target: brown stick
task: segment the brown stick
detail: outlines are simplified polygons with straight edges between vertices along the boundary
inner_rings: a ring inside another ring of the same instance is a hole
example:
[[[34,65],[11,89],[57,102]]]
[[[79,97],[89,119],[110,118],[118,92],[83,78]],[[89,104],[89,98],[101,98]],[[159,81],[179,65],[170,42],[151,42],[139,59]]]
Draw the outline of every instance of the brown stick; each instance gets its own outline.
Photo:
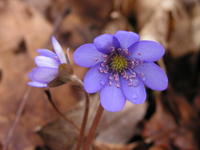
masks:
[[[101,105],[100,103],[94,119],[91,127],[88,134],[86,141],[84,145],[83,150],[89,150],[90,147],[94,139],[96,132],[96,130],[102,116],[104,108],[103,110],[103,107]]]
[[[85,130],[87,123],[89,111],[89,96],[86,92],[85,94],[86,98],[85,103],[85,109],[82,123],[80,133],[78,139],[76,150],[80,150],[82,143],[85,137],[84,133],[85,135]]]
[[[57,107],[52,98],[52,97],[51,93],[49,89],[48,89],[44,90],[44,91],[47,96],[48,100],[54,109],[64,120],[68,122],[78,131],[80,130],[78,126],[71,120],[64,115]]]

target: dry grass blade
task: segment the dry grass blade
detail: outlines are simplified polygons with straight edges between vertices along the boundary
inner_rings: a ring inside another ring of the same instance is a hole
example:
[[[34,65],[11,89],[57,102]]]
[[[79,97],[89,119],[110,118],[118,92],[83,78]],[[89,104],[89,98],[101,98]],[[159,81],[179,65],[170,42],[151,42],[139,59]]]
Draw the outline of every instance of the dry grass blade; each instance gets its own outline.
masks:
[[[19,121],[21,116],[22,116],[23,111],[28,100],[28,97],[30,93],[30,89],[32,88],[28,87],[30,88],[26,89],[23,96],[20,104],[18,110],[17,110],[15,119],[11,127],[8,132],[7,137],[3,146],[3,150],[7,150],[11,141],[12,141],[12,137]]]

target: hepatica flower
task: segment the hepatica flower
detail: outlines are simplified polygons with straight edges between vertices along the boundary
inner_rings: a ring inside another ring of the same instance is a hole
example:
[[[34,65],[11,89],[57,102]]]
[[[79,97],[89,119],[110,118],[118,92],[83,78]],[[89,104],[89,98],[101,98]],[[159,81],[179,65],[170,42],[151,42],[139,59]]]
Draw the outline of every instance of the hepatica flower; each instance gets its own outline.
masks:
[[[166,75],[164,71],[156,64],[153,62],[159,60],[163,56],[165,51],[162,45],[157,42],[151,41],[139,41],[140,38],[138,34],[132,32],[122,31],[117,31],[114,35],[110,34],[104,34],[99,36],[94,39],[93,43],[85,44],[76,49],[73,56],[75,63],[81,66],[90,68],[88,72],[85,74],[84,81],[84,86],[85,90],[89,93],[100,92],[100,101],[105,110],[110,111],[120,111],[124,107],[126,100],[128,100],[135,104],[140,104],[145,102],[146,96],[145,86],[151,89],[161,91],[166,89],[168,84],[168,80]]]
[[[48,87],[49,83],[53,81],[53,80],[57,78],[59,72],[59,68],[61,64],[67,64],[67,61],[64,53],[60,45],[56,39],[54,38],[56,37],[52,37],[52,42],[55,53],[47,49],[38,49],[37,51],[40,55],[35,58],[35,62],[37,66],[37,67],[32,70],[33,71],[29,73],[29,78],[33,81],[29,82],[28,81],[28,85],[35,87]]]

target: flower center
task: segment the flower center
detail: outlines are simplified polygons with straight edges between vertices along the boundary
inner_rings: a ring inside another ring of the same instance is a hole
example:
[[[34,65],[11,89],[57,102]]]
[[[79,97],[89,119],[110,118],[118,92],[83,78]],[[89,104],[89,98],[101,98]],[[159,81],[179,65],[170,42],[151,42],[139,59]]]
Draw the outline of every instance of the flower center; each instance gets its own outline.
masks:
[[[103,55],[104,60],[100,63],[99,71],[100,73],[109,74],[108,80],[109,86],[114,85],[119,88],[120,86],[120,78],[122,78],[128,82],[126,83],[130,86],[137,86],[138,84],[139,83],[137,77],[138,75],[139,74],[134,71],[134,68],[143,63],[142,61],[129,57],[129,53],[128,50],[119,48],[117,49],[113,48],[113,50],[107,55]],[[104,83],[102,80],[102,84]]]
[[[128,62],[126,58],[120,55],[116,55],[112,57],[111,60],[110,66],[113,71],[120,72],[128,67]]]

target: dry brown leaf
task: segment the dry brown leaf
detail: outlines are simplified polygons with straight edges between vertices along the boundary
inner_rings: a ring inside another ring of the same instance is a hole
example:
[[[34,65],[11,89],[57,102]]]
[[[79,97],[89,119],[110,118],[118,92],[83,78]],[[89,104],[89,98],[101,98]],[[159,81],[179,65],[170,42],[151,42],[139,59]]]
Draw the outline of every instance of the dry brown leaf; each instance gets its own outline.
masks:
[[[145,141],[146,143],[150,143],[153,142],[155,146],[156,145],[161,146],[165,148],[169,148],[168,143],[168,139],[170,136],[170,134],[174,132],[177,127],[176,123],[172,116],[167,112],[164,110],[162,105],[160,101],[158,99],[156,107],[156,111],[149,121],[147,122],[146,123],[142,134],[146,140]]]
[[[148,19],[148,21],[143,27],[140,31],[141,38],[144,40],[153,40],[161,42],[166,48],[167,42],[168,33],[169,19],[169,12],[165,7],[164,5],[161,5],[155,9],[155,13],[153,13],[151,18]],[[161,8],[163,9],[160,9]]]
[[[109,21],[105,26],[102,32],[103,33],[108,33],[113,34],[118,30],[131,30],[131,26],[128,22],[127,19],[118,12],[116,11],[115,11],[111,13],[111,17],[113,16],[112,20]]]
[[[127,103],[127,104],[123,111],[115,113],[105,112],[101,121],[98,131],[98,136],[96,140],[97,144],[98,143],[100,142],[105,144],[118,143],[116,144],[122,143],[126,143],[129,139],[134,133],[134,129],[136,125],[143,117],[145,113],[146,109],[146,104],[140,105],[140,106]],[[56,120],[49,124],[49,125],[42,127],[42,128],[39,132],[45,143],[45,145],[53,149],[60,150],[64,148],[69,149],[69,150],[74,148],[75,146],[78,134],[75,132],[74,128],[71,128],[68,123],[67,124],[64,120],[60,119],[61,120]],[[66,116],[72,120],[80,127],[82,119],[82,117],[84,109],[84,102],[81,102],[81,103],[70,111],[66,112]],[[90,110],[89,121],[87,125],[87,130],[88,130],[92,122],[98,102],[98,96],[93,96],[91,100],[90,101]],[[129,146],[125,145],[123,145],[128,148]],[[123,146],[122,144],[121,147],[123,147]],[[117,130],[118,132],[115,131]],[[120,144],[119,147],[120,148]]]
[[[1,51],[14,50],[18,49],[18,45],[20,45],[23,41],[26,49],[30,50],[30,53],[34,53],[32,51],[44,45],[47,41],[49,37],[52,32],[52,26],[37,12],[32,8],[28,6],[22,2],[17,0],[14,1],[10,0],[6,6],[5,11],[2,11],[4,12],[0,14],[0,22],[1,26],[0,31],[0,39]]]
[[[191,2],[190,5],[192,5],[193,13],[193,17],[188,13],[186,7],[182,1],[178,0],[174,1],[175,0],[155,0],[151,1],[145,0],[135,0],[133,12],[131,12],[135,14],[137,21],[137,26],[140,31],[143,40],[144,39],[151,40],[155,40],[160,42],[168,49],[170,54],[174,57],[178,57],[183,56],[189,53],[196,52],[199,50],[199,40],[198,36],[199,26],[198,27],[199,21],[199,7],[199,2]],[[130,9],[125,10],[125,14],[130,14]],[[128,1],[124,1],[124,6],[132,2]]]
[[[194,134],[189,130],[182,128],[181,129],[176,131],[172,136],[172,139],[173,143],[175,146],[176,147],[182,150],[198,150],[198,144],[197,146],[198,142],[197,144],[195,139],[194,141]]]
[[[192,20],[192,33],[195,46],[195,48],[196,46],[198,51],[200,48],[200,3],[198,0],[194,5],[193,3],[193,7]]]
[[[175,107],[171,106],[172,110],[176,116],[175,116],[176,118],[179,122],[181,124],[184,126],[190,126],[198,123],[198,116],[197,112],[187,100],[186,98],[180,95],[175,94],[173,93],[169,93],[169,96],[168,94],[170,101],[171,99],[171,105],[177,106]]]
[[[43,1],[39,0],[25,0],[26,3],[32,7],[36,8],[38,10],[42,13],[45,13],[47,10],[51,5],[51,0],[41,0]]]
[[[171,25],[169,33],[169,40],[168,49],[171,51],[169,51],[174,57],[178,57],[186,55],[186,54],[194,52],[198,50],[198,48],[199,47],[195,46],[192,32],[192,25],[191,27],[192,18],[188,15],[187,10],[186,11],[184,4],[179,1],[178,1],[172,6],[174,6],[172,10],[171,8]]]
[[[197,150],[198,148],[198,140],[196,140],[199,124],[197,113],[187,101],[183,96],[180,96],[170,92],[168,92],[168,98],[163,100],[166,100],[166,102],[161,103],[160,99],[157,99],[156,111],[149,121],[145,123],[145,127],[143,131],[143,135],[145,138],[145,142],[148,143],[153,143],[152,149],[162,148],[165,149],[173,149],[174,147],[185,150]]]
[[[104,0],[100,0],[102,1],[96,0],[84,0],[86,1],[79,0],[73,1],[75,0],[70,0],[70,1],[74,7],[75,6],[77,8],[74,8],[77,13],[83,18],[87,18],[87,17],[98,23],[102,24],[103,22],[100,21],[105,21],[110,18],[108,18],[111,11],[113,7],[113,4],[114,0],[108,0],[110,1]]]
[[[36,0],[27,0],[23,1],[15,0],[0,0],[0,44],[1,48],[0,63],[0,95],[2,95],[0,102],[0,140],[3,144],[8,131],[12,124],[22,96],[26,88],[27,74],[33,64],[32,58],[35,56],[35,49],[44,47],[53,30],[51,24],[44,19],[47,18],[52,22],[56,21],[57,16],[60,16],[65,8],[72,11],[63,20],[58,32],[58,36],[62,44],[68,47],[75,48],[85,42],[91,42],[95,35],[104,32],[113,33],[117,30],[124,29],[130,30],[130,26],[127,20],[127,16],[135,17],[137,20],[137,26],[142,36],[142,39],[147,39],[160,41],[169,51],[174,57],[179,57],[192,52],[198,51],[200,46],[199,37],[199,2],[194,0],[190,2],[191,13],[188,12],[186,4],[178,0],[127,0],[119,1],[121,5],[122,15],[118,9],[113,11],[113,1],[109,1],[87,0],[83,2],[80,0],[54,0],[56,1],[46,0],[42,1]],[[64,121],[58,119],[47,125],[50,121],[55,120],[58,116],[47,101],[45,96],[41,90],[33,88],[26,107],[12,139],[10,146],[10,150],[33,150],[36,145],[42,145],[43,141],[34,133],[35,129],[39,126],[44,127],[40,133],[42,136],[46,145],[53,149],[58,150],[68,147],[72,148],[76,142],[77,134],[73,131],[71,126]],[[157,109],[150,121],[146,122],[143,136],[145,137],[144,142],[148,144],[154,142],[150,150],[171,149],[176,148],[186,150],[197,150],[197,138],[196,137],[198,124],[197,113],[190,105],[184,97],[178,97],[173,95],[171,99],[173,107],[170,106],[170,114],[168,107],[158,102]],[[103,130],[99,127],[99,135],[93,146],[98,150],[128,150],[134,148],[134,144],[128,145],[124,144],[135,134],[135,125],[142,119],[146,109],[146,104],[138,107],[131,105],[134,109],[119,113],[106,114],[102,122]],[[83,106],[79,109],[74,109],[74,105],[81,99],[74,91],[71,84],[52,89],[52,94],[58,107],[62,112],[66,112],[72,119],[76,118],[77,124],[80,125]],[[86,69],[72,65],[76,68],[74,72],[82,78]],[[195,100],[195,108],[199,111],[198,100]],[[180,125],[178,128],[175,119]],[[130,119],[133,115],[136,118]],[[106,131],[104,124],[107,124]],[[29,7],[26,3],[30,3]]]
[[[68,16],[64,18],[61,25],[59,29],[59,32],[61,32],[60,36],[63,41],[63,44],[64,42],[66,46],[72,48],[72,49],[77,48],[77,46],[85,42],[89,42],[95,36],[93,35],[92,35],[90,30],[89,29],[90,21],[88,24],[88,22],[86,23],[84,19],[82,19],[77,13],[73,13],[72,11],[72,13],[68,15]]]
[[[95,141],[94,146],[93,145],[94,150],[134,150],[132,149],[136,146],[133,144],[126,144],[128,145],[122,144],[116,144],[104,143],[97,141]]]
[[[0,141],[4,144],[8,133],[14,121],[16,116],[16,112],[18,109],[24,93],[27,86],[27,76],[33,65],[33,57],[36,53],[35,49],[45,47],[46,44],[53,30],[51,25],[46,21],[44,17],[33,8],[29,6],[27,6],[24,2],[16,0],[15,1],[11,0],[12,1],[7,1],[7,5],[1,13],[0,16],[0,22],[1,26],[0,31],[0,43],[1,47],[0,64],[1,72],[0,93],[1,97],[0,102]],[[31,93],[28,98],[28,101],[24,109],[25,109],[23,114],[20,118],[20,122],[17,123],[16,129],[13,133],[12,139],[10,139],[9,144],[9,149],[14,150],[33,150],[35,146],[42,143],[41,139],[35,134],[34,130],[40,125],[45,124],[58,116],[59,115],[55,112],[46,99],[46,97],[41,89],[32,88]],[[69,86],[71,85],[63,85],[65,86],[59,87],[59,91],[53,91],[53,95],[56,99],[56,102],[64,113],[70,107],[77,102],[76,97],[72,96],[73,92]],[[65,97],[60,97],[61,93],[64,93]]]
[[[194,106],[199,114],[200,112],[200,94],[196,95],[198,96],[195,96],[193,104],[193,108]]]
[[[153,146],[148,150],[170,150],[161,146]]]
[[[130,102],[127,101],[125,106],[123,110],[122,111],[113,113],[114,112],[105,112],[104,115],[102,122],[102,126],[100,127],[100,131],[98,136],[96,140],[101,142],[108,143],[123,144],[127,142],[133,136],[136,131],[135,129],[137,124],[142,120],[146,112],[147,107],[147,103],[146,103],[139,105],[135,105]]]
[[[157,9],[161,2],[164,2],[161,0],[150,0],[152,1],[146,0],[123,0],[122,3],[122,14],[126,15],[127,16],[135,16],[137,20],[137,24],[139,29],[142,29],[144,25],[146,25],[149,21],[150,17],[151,18],[155,11]]]
[[[68,150],[72,150],[74,149],[77,142],[77,138],[79,134],[69,123],[62,119],[58,119],[60,120],[56,120],[48,124],[41,128],[38,132],[39,134],[42,138],[45,144],[45,145],[54,150],[63,150],[64,148]],[[85,103],[86,102],[82,101],[75,107],[67,112],[66,115],[69,119],[73,120],[77,125],[79,127],[81,127],[82,119],[84,113]],[[95,111],[97,108],[98,101],[96,96],[93,96],[90,102],[90,109],[89,118],[88,122],[87,129],[88,130],[94,117]]]

